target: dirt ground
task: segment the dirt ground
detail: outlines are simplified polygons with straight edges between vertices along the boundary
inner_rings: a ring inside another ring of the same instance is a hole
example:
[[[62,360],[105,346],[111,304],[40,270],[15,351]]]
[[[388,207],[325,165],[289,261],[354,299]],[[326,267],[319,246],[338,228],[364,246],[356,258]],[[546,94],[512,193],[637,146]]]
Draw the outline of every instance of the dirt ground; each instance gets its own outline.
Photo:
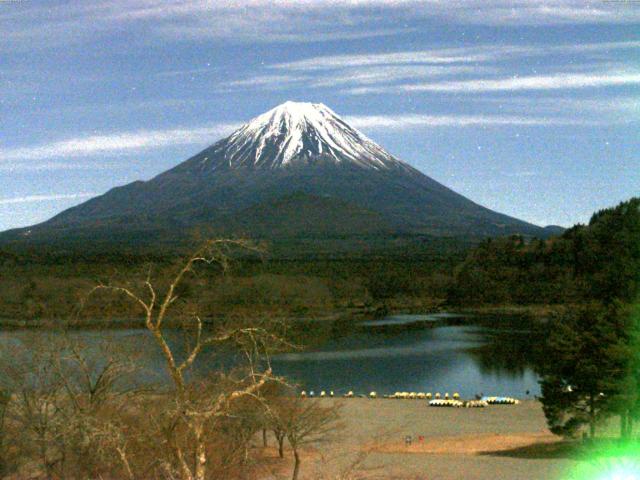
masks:
[[[534,445],[542,446],[557,443],[557,438],[545,432],[537,433],[491,434],[470,434],[454,436],[446,436],[439,438],[432,438],[428,440],[419,437],[409,444],[402,440],[395,440],[388,442],[375,443],[368,447],[369,451],[384,453],[402,453],[457,454],[465,455],[488,454],[525,448]]]
[[[366,474],[363,478],[386,478],[419,480],[471,479],[548,480],[560,479],[575,462],[563,454],[563,443],[547,430],[540,404],[534,401],[527,401],[511,406],[492,406],[482,409],[461,409],[428,407],[426,400],[355,399],[321,400],[325,402],[341,402],[343,406],[341,415],[344,426],[333,441],[319,447],[310,454],[302,469],[302,478],[359,478],[349,474],[353,463],[358,463],[355,469]],[[411,437],[411,444],[406,443],[406,437]]]

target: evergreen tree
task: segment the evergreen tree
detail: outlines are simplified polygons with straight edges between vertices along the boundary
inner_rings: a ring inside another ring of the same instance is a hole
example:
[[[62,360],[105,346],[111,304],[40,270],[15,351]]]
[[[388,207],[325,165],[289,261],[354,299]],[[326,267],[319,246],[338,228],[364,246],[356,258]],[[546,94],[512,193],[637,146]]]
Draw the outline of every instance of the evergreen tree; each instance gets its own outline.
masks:
[[[593,215],[588,227],[582,233],[581,250],[578,254],[578,270],[584,278],[585,294],[589,299],[596,299],[609,304],[619,301],[628,304],[636,300],[640,289],[640,198],[634,198],[615,207],[597,212]]]
[[[612,412],[620,415],[620,436],[624,439],[632,438],[634,422],[640,418],[640,303],[636,302],[632,307],[623,308],[619,314],[621,319],[620,326],[624,340],[621,344],[621,354],[625,361],[625,375],[620,377],[617,394],[612,397],[609,407]]]
[[[556,322],[548,340],[544,363],[540,368],[543,409],[551,431],[556,434],[568,437],[575,436],[584,425],[588,426],[591,438],[595,436],[598,421],[613,414],[622,401],[629,381],[629,341],[626,326],[620,323],[620,316],[616,308],[592,304],[566,314]]]

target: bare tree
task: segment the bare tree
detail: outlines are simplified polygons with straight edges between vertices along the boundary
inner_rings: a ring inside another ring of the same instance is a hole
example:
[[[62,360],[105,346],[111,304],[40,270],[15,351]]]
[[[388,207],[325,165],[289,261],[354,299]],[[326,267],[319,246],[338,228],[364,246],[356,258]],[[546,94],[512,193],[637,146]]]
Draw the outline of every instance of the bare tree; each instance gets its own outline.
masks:
[[[22,456],[32,459],[48,480],[60,473],[65,460],[66,451],[64,441],[66,426],[61,400],[62,394],[62,384],[54,369],[53,350],[45,347],[46,343],[41,339],[33,338],[32,348],[29,352],[17,345],[5,345],[2,350],[0,381],[4,390],[9,393],[10,399],[6,407],[6,422],[11,425],[11,441]]]
[[[368,450],[360,450],[355,453],[347,451],[342,452],[338,455],[333,454],[329,456],[321,455],[319,464],[316,468],[315,480],[382,480],[389,477],[389,473],[385,471],[384,465],[366,465],[372,451]]]
[[[290,394],[272,400],[268,406],[271,417],[272,429],[278,439],[281,453],[283,444],[278,435],[284,435],[292,449],[294,458],[294,467],[291,480],[297,480],[299,475],[301,463],[301,448],[309,444],[315,444],[328,441],[341,427],[338,421],[341,404],[334,402],[324,407],[321,400],[305,399],[294,394]]]
[[[115,472],[130,480],[134,479],[128,449],[131,439],[134,422],[129,421],[130,412],[134,410],[141,411],[144,396],[153,390],[149,385],[143,385],[140,380],[142,371],[138,364],[138,354],[122,346],[119,341],[103,336],[98,343],[93,345],[72,341],[67,338],[60,353],[53,356],[54,367],[64,389],[66,418],[68,428],[67,443],[73,451],[74,463],[80,476],[98,476],[102,471]]]
[[[14,468],[30,467],[35,475],[41,472],[47,478],[76,478],[97,477],[99,473],[119,474],[127,469],[124,455],[114,456],[118,461],[112,462],[113,455],[124,443],[122,423],[123,410],[133,408],[139,392],[134,382],[137,372],[131,354],[125,355],[105,339],[98,345],[87,346],[71,341],[58,332],[57,335],[29,337],[25,344],[5,345],[0,356],[1,389],[8,392],[6,408],[6,439],[16,453]],[[115,439],[122,440],[116,448]]]
[[[106,290],[123,294],[135,302],[144,312],[146,328],[152,335],[161,352],[174,389],[174,406],[169,410],[168,421],[165,431],[168,445],[173,454],[174,465],[165,464],[166,475],[184,480],[205,480],[207,476],[207,466],[211,453],[207,448],[207,432],[213,428],[216,421],[228,415],[234,402],[245,397],[259,398],[260,391],[268,382],[276,381],[268,362],[268,354],[274,346],[284,342],[266,328],[250,325],[228,326],[206,333],[200,316],[194,312],[181,324],[193,328],[193,341],[184,356],[178,357],[168,342],[165,330],[170,310],[180,298],[178,293],[187,275],[194,274],[197,264],[211,265],[215,264],[227,271],[234,249],[257,252],[259,248],[250,242],[241,240],[215,239],[208,241],[184,262],[163,292],[158,290],[152,282],[150,271],[139,291],[132,287],[109,284],[100,284],[91,291]],[[204,349],[211,346],[218,346],[233,343],[241,348],[246,360],[245,372],[243,376],[222,375],[215,386],[207,390],[189,380],[187,372]]]

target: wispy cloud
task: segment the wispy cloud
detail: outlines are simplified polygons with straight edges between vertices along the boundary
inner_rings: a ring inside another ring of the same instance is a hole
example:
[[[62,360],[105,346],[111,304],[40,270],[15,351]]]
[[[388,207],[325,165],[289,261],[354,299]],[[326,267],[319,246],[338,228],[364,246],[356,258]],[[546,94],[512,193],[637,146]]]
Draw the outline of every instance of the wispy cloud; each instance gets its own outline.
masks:
[[[495,58],[495,52],[474,48],[448,48],[444,49],[433,49],[417,51],[403,51],[388,53],[350,54],[322,56],[313,57],[297,61],[283,63],[272,65],[272,68],[288,70],[309,71],[380,65],[415,64],[441,64],[466,63],[484,61]]]
[[[312,32],[308,31],[295,30],[287,32],[279,31],[265,31],[256,25],[253,29],[247,28],[235,40],[258,42],[275,42],[298,43],[323,42],[346,40],[353,40],[389,36],[405,33],[409,33],[416,30],[412,28],[398,29],[377,29],[354,31],[333,30]],[[228,27],[213,30],[209,24],[188,26],[180,25],[167,25],[158,28],[157,33],[177,39],[223,39],[232,37],[231,33],[227,31]],[[294,25],[286,24],[290,29]]]
[[[8,205],[41,202],[45,202],[63,200],[71,200],[82,199],[96,196],[96,193],[72,193],[70,194],[61,194],[39,195],[33,195],[8,198],[0,198],[0,205]]]
[[[315,15],[319,12],[331,17],[337,12],[347,14],[356,10],[379,9],[392,10],[397,17],[409,13],[413,16],[424,18],[446,18],[451,21],[466,23],[497,25],[505,24],[514,25],[585,23],[631,23],[637,20],[639,15],[633,5],[628,5],[623,2],[601,2],[597,4],[587,3],[582,0],[465,0],[453,2],[449,0],[270,0],[229,0],[222,2],[215,2],[200,0],[185,1],[168,5],[164,2],[143,0],[125,2],[130,7],[121,10],[117,15],[121,18],[129,20],[152,19],[159,21],[168,18],[203,17],[213,13],[231,18],[239,12],[249,15],[256,11],[270,10],[276,14],[281,11],[295,12],[301,15],[307,14]]]
[[[445,8],[445,15],[456,21],[475,24],[494,25],[546,25],[616,23],[633,23],[637,21],[640,13],[630,2],[600,2],[596,4],[579,0],[521,0],[517,1],[501,0],[472,0],[458,3],[450,10]]]
[[[571,98],[556,96],[541,98],[530,98],[523,96],[515,97],[511,95],[502,97],[483,97],[475,98],[473,102],[492,105],[503,112],[524,112],[529,113],[533,112],[549,114],[573,114],[578,113],[582,115],[586,114],[609,115],[628,116],[640,112],[640,98],[629,96],[618,96],[607,98]]]
[[[124,132],[107,135],[80,137],[39,145],[0,150],[0,171],[10,171],[21,170],[40,171],[64,169],[82,169],[105,168],[104,164],[76,162],[66,162],[70,158],[91,158],[136,153],[141,151],[181,145],[196,145],[209,144],[214,140],[230,133],[242,123],[231,123],[182,129]],[[581,119],[504,115],[446,115],[392,114],[384,115],[345,116],[346,121],[358,128],[375,130],[379,128],[396,129],[423,127],[464,127],[477,125],[498,126],[518,125],[527,126],[566,125],[598,125],[598,122]]]
[[[39,161],[35,162],[31,160],[18,160],[5,163],[0,162],[0,172],[14,173],[35,172],[35,173],[42,172],[72,170],[84,170],[95,171],[115,169],[123,167],[120,163],[103,161],[97,162],[76,161],[72,162],[66,161]]]
[[[453,65],[382,65],[340,69],[324,73],[313,72],[273,75],[258,75],[225,83],[219,89],[223,91],[252,88],[263,90],[280,90],[284,88],[332,88],[340,86],[356,86],[382,84],[389,84],[394,82],[411,80],[417,81],[456,75],[497,73],[497,69],[487,66]]]
[[[498,115],[435,115],[406,114],[402,115],[386,115],[348,116],[346,120],[355,127],[365,129],[403,129],[419,127],[457,127],[480,126],[541,126],[564,125],[593,126],[601,124],[600,122],[582,119],[569,118],[520,116]]]
[[[640,85],[640,73],[612,73],[610,74],[564,74],[529,76],[514,76],[509,78],[491,79],[478,79],[459,81],[451,81],[435,83],[407,84],[390,86],[368,87],[362,87],[346,90],[345,93],[360,95],[375,93],[404,92],[425,92],[468,93],[510,91],[578,89],[630,85]]]
[[[616,50],[640,49],[640,41],[621,41],[584,44],[552,45],[496,45],[490,44],[465,47],[445,48],[434,48],[426,50],[404,51],[385,53],[329,55],[312,57],[296,61],[274,64],[270,68],[289,70],[310,71],[379,65],[418,64],[434,64],[473,63],[536,56],[545,56],[551,54],[567,54],[609,52]]]
[[[308,76],[290,75],[260,75],[248,78],[231,81],[224,84],[223,87],[227,88],[232,87],[239,87],[243,88],[248,87],[272,87],[292,84],[293,83],[297,83],[308,82],[312,78]]]
[[[616,50],[640,50],[640,41],[621,41],[571,45],[483,45],[385,53],[351,54],[318,56],[290,62],[267,65],[258,74],[220,84],[219,91],[225,91],[241,89],[280,90],[287,88],[328,88],[343,87],[348,94],[393,93],[412,91],[454,92],[473,91],[477,92],[509,90],[545,90],[561,88],[580,88],[635,83],[635,77],[626,70],[629,65],[622,61],[613,62],[605,56]],[[546,70],[545,74],[539,74],[535,69],[536,76],[511,76],[504,78],[498,77],[514,71],[511,60],[542,56],[546,61],[537,68]],[[550,55],[555,55],[555,61],[549,61]],[[581,55],[578,62],[575,55]]]
[[[133,132],[116,133],[109,135],[97,135],[75,138],[41,145],[4,149],[0,149],[0,162],[53,159],[54,158],[73,158],[93,156],[98,155],[130,153],[147,149],[155,149],[163,147],[179,145],[204,143],[231,131],[239,125],[226,123],[203,127],[161,130],[145,130]]]
[[[8,2],[0,12],[0,28],[3,32],[0,45],[13,51],[55,47],[64,44],[81,44],[94,41],[97,36],[115,36],[124,29],[135,25],[138,39],[144,43],[160,38],[173,41],[217,39],[236,42],[315,42],[358,39],[401,34],[414,31],[413,22],[427,22],[494,25],[543,25],[599,23],[630,24],[640,22],[640,10],[634,2],[599,2],[595,4],[581,0],[304,0],[184,0],[177,2],[162,0],[98,0],[91,3],[33,6],[28,2]],[[392,17],[407,27],[391,28],[383,19]]]
[[[396,65],[392,66],[384,66],[368,67],[344,71],[340,73],[310,80],[310,87],[334,87],[347,84],[358,85],[366,85],[404,81],[411,79],[431,79],[440,77],[457,76],[468,74],[481,74],[494,73],[499,71],[492,67],[472,65]]]
[[[11,7],[0,11],[0,28],[3,32],[0,45],[15,51],[53,48],[61,45],[93,42],[97,36],[115,36],[125,28],[136,27],[136,40],[147,42],[158,40],[180,42],[187,40],[221,40],[237,42],[318,42],[359,39],[386,36],[413,31],[413,27],[399,28],[384,27],[377,20],[377,15],[369,16],[366,11],[368,5],[377,4],[379,8],[394,9],[398,4],[414,2],[347,2],[340,0],[254,1],[183,0],[179,2],[167,2],[163,0],[99,0],[90,4],[42,6],[31,6],[24,2],[12,2]]]

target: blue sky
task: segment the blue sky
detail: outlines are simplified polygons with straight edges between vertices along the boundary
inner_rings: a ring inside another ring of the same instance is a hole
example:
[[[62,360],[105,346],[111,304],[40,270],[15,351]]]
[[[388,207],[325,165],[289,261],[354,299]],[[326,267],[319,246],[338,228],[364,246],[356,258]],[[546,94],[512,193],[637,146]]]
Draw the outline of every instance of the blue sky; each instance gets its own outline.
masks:
[[[485,206],[541,225],[586,222],[592,212],[640,193],[640,2],[635,0],[586,1],[494,0],[384,0],[213,1],[101,0],[78,2],[15,0],[0,3],[0,230],[33,224],[115,186],[156,175],[225,136],[242,123],[286,100],[323,102],[393,154],[437,180]]]

